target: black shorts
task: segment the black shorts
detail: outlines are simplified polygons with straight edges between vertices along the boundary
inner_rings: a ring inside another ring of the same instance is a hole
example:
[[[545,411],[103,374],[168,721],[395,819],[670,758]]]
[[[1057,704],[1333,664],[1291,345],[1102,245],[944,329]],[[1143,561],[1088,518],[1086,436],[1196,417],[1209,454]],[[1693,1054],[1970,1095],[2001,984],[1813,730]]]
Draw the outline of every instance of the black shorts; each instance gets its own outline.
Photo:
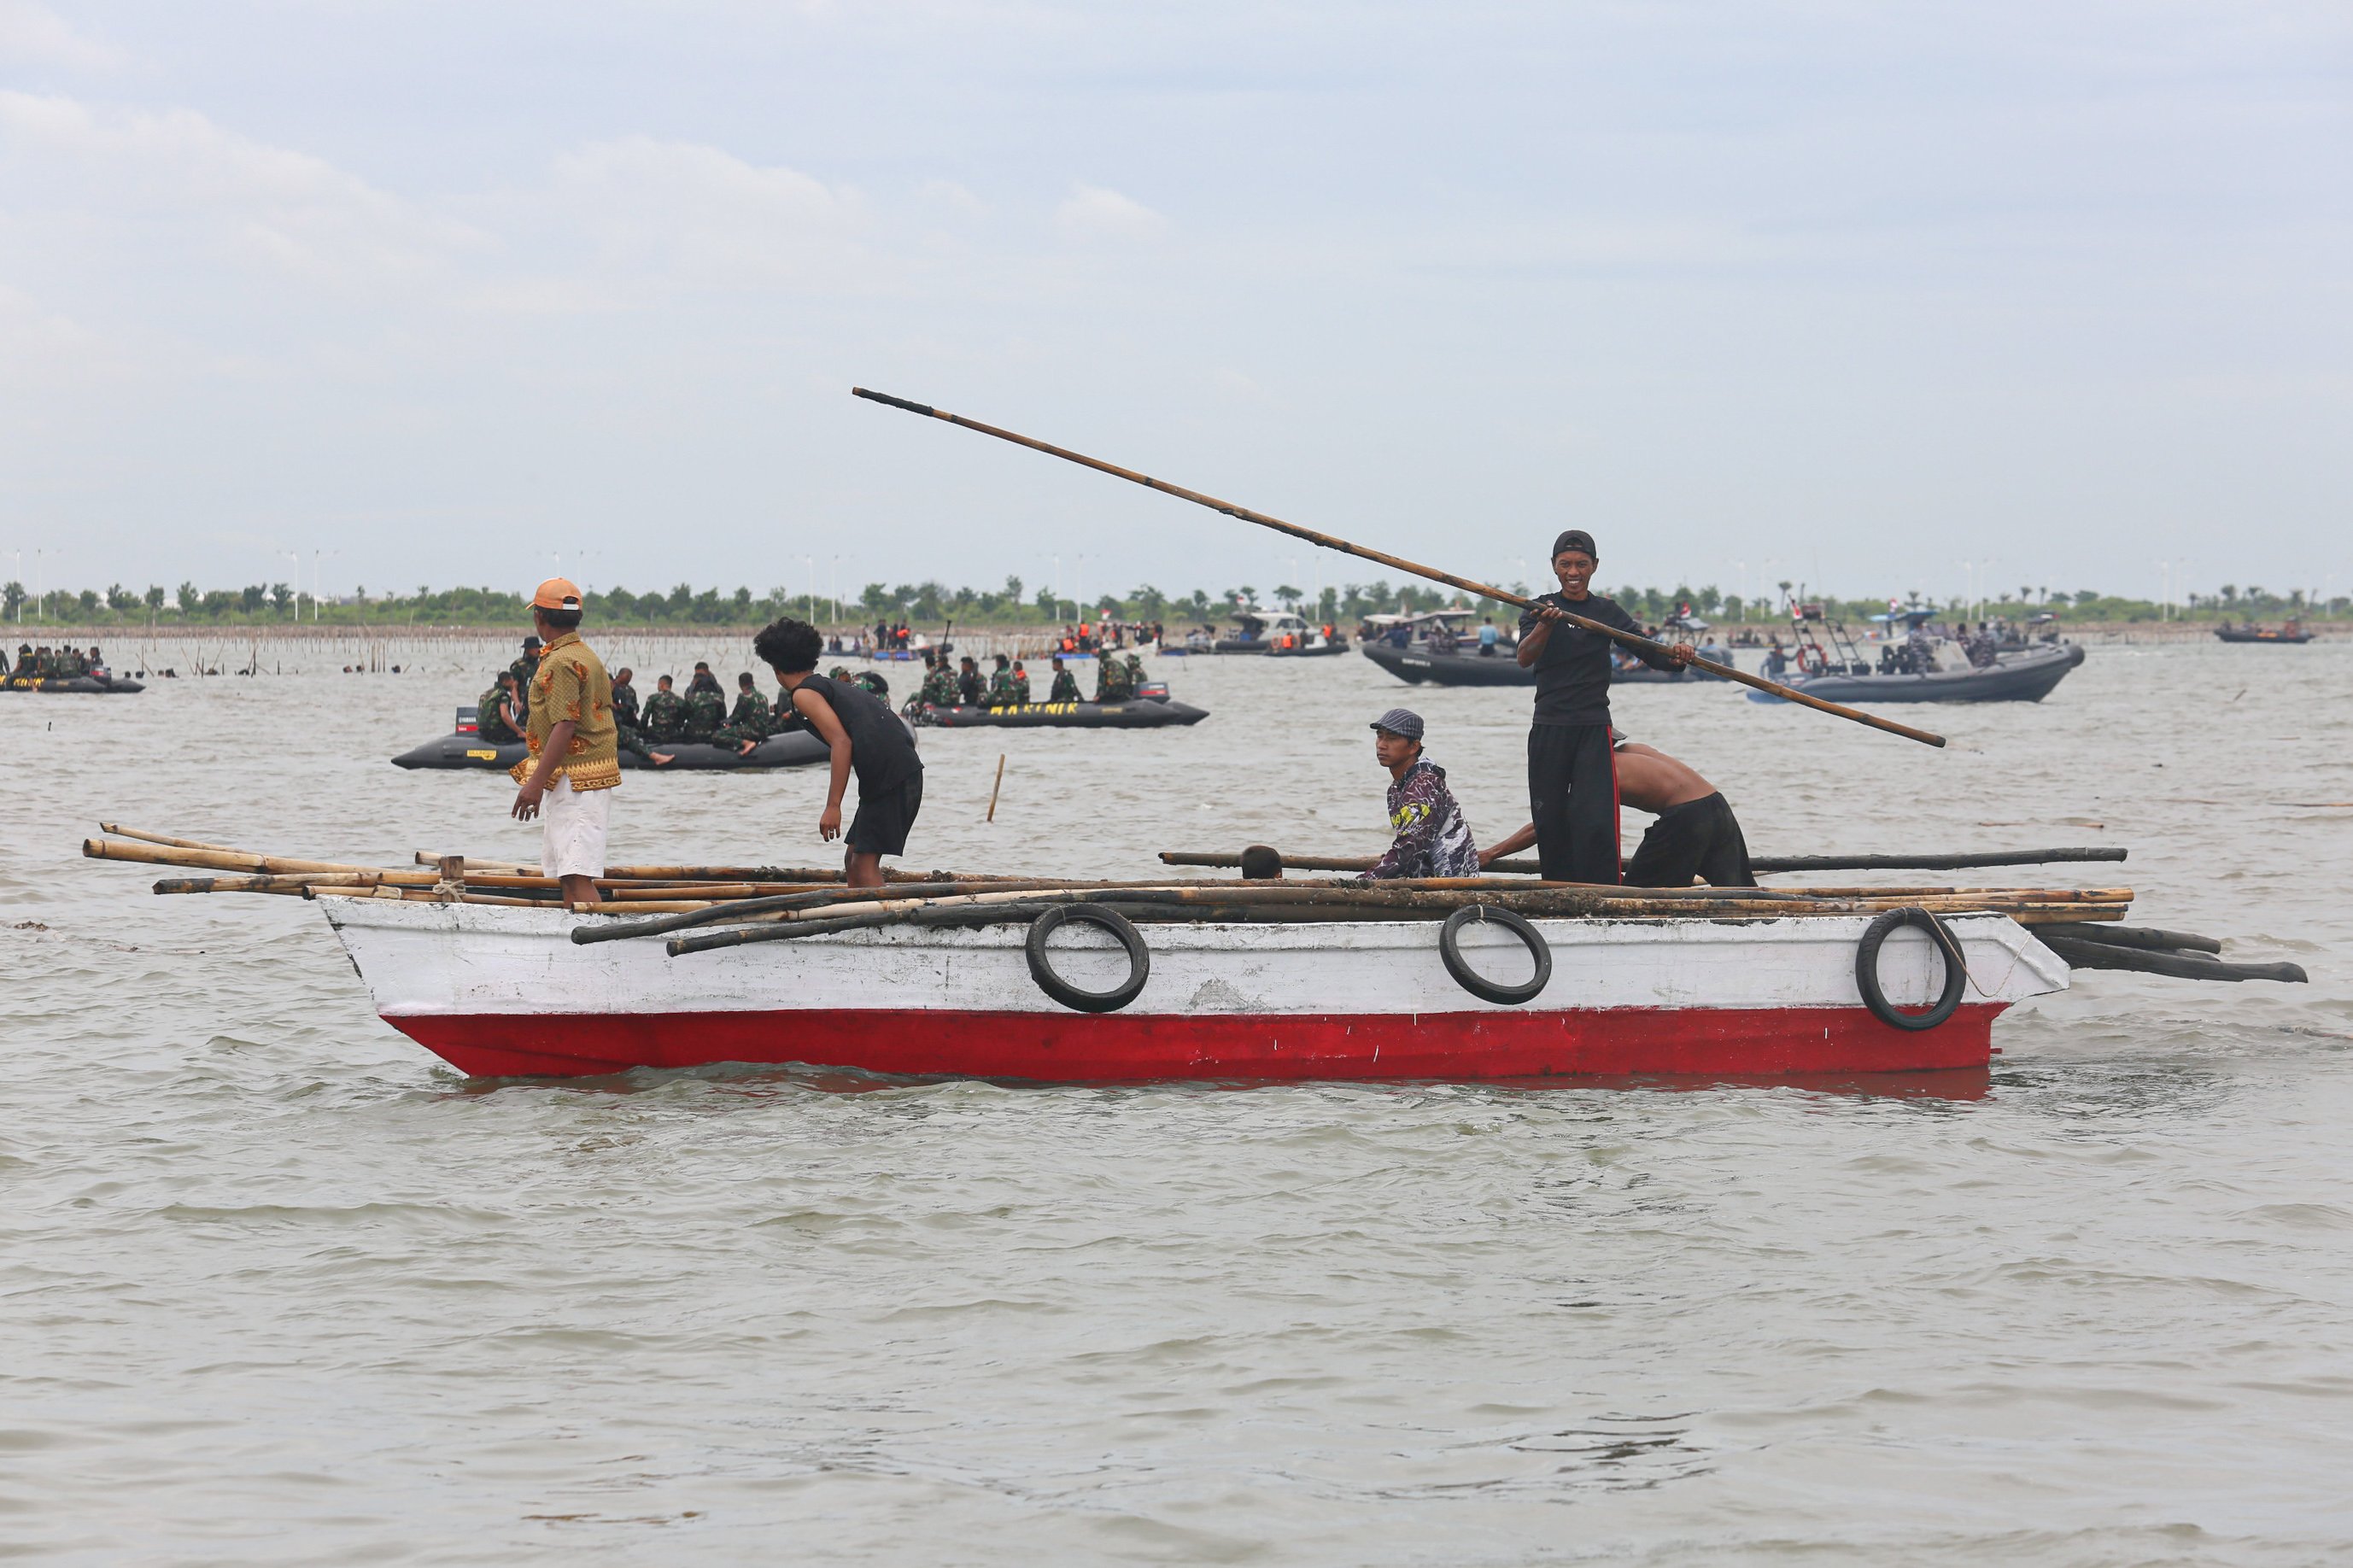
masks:
[[[1660,812],[1626,868],[1626,884],[1640,887],[1683,887],[1696,879],[1714,887],[1757,887],[1741,827],[1720,792]]]
[[[853,852],[894,856],[903,854],[907,838],[919,812],[923,791],[923,775],[920,770],[895,786],[870,795],[861,788],[859,805],[845,836],[846,847]]]

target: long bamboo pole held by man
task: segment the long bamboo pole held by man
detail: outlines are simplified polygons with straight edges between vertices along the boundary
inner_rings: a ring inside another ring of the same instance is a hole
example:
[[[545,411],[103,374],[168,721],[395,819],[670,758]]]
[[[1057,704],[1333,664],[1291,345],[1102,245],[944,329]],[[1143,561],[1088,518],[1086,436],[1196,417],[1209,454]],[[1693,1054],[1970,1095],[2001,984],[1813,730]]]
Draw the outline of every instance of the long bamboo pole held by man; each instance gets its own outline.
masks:
[[[1057,446],[931,406],[855,386],[853,395],[912,413],[935,418],[1153,489],[1324,548],[1348,553],[1487,598],[1535,612],[1557,610],[1504,590],[1307,528]],[[1934,746],[1945,746],[1944,737],[1823,699],[1726,665],[1694,656],[1688,662],[1692,667],[1812,709]],[[1566,611],[1556,612],[1568,622],[1631,647],[1658,654],[1664,645]]]

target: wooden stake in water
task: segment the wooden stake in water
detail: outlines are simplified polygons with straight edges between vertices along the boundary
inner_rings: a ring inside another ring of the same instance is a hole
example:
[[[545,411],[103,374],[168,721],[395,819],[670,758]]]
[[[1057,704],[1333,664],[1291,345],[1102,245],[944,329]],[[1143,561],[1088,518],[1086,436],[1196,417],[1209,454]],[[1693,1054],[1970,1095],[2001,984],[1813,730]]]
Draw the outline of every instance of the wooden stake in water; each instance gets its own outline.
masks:
[[[1000,753],[991,794],[991,797],[985,820],[993,824],[994,815],[1001,786],[1007,754]]]

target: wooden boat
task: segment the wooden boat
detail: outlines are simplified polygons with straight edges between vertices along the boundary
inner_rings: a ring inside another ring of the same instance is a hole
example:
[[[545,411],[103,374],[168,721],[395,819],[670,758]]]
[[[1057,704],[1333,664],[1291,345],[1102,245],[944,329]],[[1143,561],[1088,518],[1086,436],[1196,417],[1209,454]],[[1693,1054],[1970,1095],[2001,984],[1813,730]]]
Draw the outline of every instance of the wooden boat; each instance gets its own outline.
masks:
[[[2005,914],[1961,914],[1945,921],[1966,957],[1965,998],[1937,1027],[1915,1031],[1882,1021],[1859,990],[1857,952],[1874,919],[1865,914],[1747,921],[1564,919],[1533,921],[1556,975],[1544,995],[1516,1005],[1472,994],[1451,974],[1434,921],[1142,924],[1148,973],[1134,999],[1114,1012],[1076,1011],[1041,990],[1023,928],[944,929],[901,925],[803,937],[779,952],[742,946],[673,957],[655,940],[575,944],[573,929],[611,918],[561,910],[353,898],[322,903],[384,1020],[465,1073],[572,1076],[730,1062],[807,1064],[883,1073],[1049,1080],[1535,1079],[1589,1074],[1767,1075],[1984,1068],[1994,1018],[2018,1000],[2065,988],[2069,966]],[[1884,999],[1905,1010],[1936,1003],[1952,978],[1946,958],[1915,931],[1874,954]],[[1101,953],[1053,957],[1072,969]]]
[[[574,1076],[732,1062],[1049,1080],[1344,1079],[1552,1079],[1584,1074],[1782,1078],[1822,1074],[1985,1069],[1993,1019],[2017,1001],[2065,987],[2071,967],[2121,968],[2200,979],[2303,981],[2296,965],[2224,963],[2213,938],[2121,925],[2130,889],[1895,888],[1620,889],[1490,878],[1381,883],[1274,879],[1130,883],[889,871],[882,889],[843,889],[838,871],[766,867],[616,866],[598,882],[606,904],[575,912],[536,868],[419,851],[415,867],[375,867],[275,857],[108,825],[85,857],[208,872],[158,880],[157,894],[244,892],[318,900],[385,1021],[469,1074]],[[1996,864],[2110,851],[1997,852]]]
[[[2215,636],[2225,643],[2300,645],[2308,644],[2315,635],[2296,622],[2290,622],[2279,629],[2265,628],[2251,623],[2242,626],[2225,622],[2216,628]]]

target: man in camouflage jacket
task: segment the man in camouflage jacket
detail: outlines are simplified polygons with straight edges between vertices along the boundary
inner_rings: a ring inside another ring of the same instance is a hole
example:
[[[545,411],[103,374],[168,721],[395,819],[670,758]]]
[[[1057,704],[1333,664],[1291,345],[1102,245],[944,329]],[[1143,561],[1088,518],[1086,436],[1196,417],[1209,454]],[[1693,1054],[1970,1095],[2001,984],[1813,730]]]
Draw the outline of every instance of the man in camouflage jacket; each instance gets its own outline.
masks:
[[[996,668],[990,674],[987,699],[988,705],[993,708],[1018,705],[1010,668],[1010,661],[1008,656],[1000,654],[996,657]]]
[[[672,689],[672,677],[665,674],[658,679],[658,689],[645,700],[643,732],[649,741],[656,742],[672,742],[682,738],[686,714],[684,700]]]
[[[944,655],[933,660],[927,671],[920,693],[921,701],[934,706],[951,707],[959,705],[961,695],[955,672]]]
[[[725,722],[727,710],[723,695],[717,689],[715,679],[706,686],[698,682],[691,685],[685,699],[686,710],[681,738],[689,742],[710,742]]]
[[[756,688],[751,674],[739,674],[739,695],[726,723],[714,736],[714,743],[734,747],[741,755],[747,753],[770,733],[771,714],[767,700]]]
[[[1073,674],[1064,667],[1061,657],[1057,653],[1051,659],[1052,678],[1048,701],[1054,703],[1076,703],[1083,700]]]
[[[1098,654],[1098,680],[1093,700],[1098,703],[1126,701],[1134,697],[1134,686],[1124,667],[1107,649]]]
[[[515,679],[514,703],[515,721],[519,729],[527,722],[529,697],[532,682],[537,672],[541,659],[542,639],[534,634],[522,640],[520,657],[507,668]]]
[[[477,736],[483,743],[493,746],[518,743],[522,741],[512,671],[501,671],[494,684],[477,699]]]

